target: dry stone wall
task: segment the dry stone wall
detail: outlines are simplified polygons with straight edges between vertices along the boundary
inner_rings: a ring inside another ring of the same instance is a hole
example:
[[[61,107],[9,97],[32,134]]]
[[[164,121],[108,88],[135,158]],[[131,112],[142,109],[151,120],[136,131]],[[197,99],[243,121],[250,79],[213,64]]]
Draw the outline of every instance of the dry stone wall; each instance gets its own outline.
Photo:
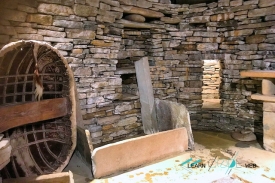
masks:
[[[261,131],[262,115],[262,103],[252,100],[250,95],[260,90],[261,84],[260,80],[240,79],[240,70],[260,69],[271,70],[275,68],[274,38],[275,12],[275,3],[271,0],[237,0],[233,1],[223,0],[208,4],[183,5],[171,4],[169,0],[39,0],[2,0],[0,4],[0,48],[10,42],[20,40],[36,40],[48,42],[59,50],[67,59],[74,73],[85,125],[91,132],[94,144],[100,145],[106,143],[136,135],[142,132],[142,126],[139,101],[137,97],[123,98],[122,76],[124,67],[132,69],[135,61],[144,56],[148,56],[155,97],[178,102],[184,104],[189,110],[193,129],[201,129],[230,131],[236,128],[249,128],[255,126],[255,130]],[[222,111],[202,111],[203,59],[217,59],[221,61],[221,82],[220,96],[222,104]]]

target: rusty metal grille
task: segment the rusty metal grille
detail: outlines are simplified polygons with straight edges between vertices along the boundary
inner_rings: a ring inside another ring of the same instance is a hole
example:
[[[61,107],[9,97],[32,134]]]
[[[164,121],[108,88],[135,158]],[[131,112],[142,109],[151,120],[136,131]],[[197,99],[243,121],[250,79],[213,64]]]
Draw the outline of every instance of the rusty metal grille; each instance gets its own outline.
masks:
[[[20,177],[52,173],[66,160],[72,145],[71,137],[72,133],[71,128],[70,114],[63,117],[39,122],[34,124],[17,127],[5,132],[5,136],[11,138],[12,152],[11,162],[1,171],[3,178]],[[33,44],[30,40],[22,43],[19,47],[17,46],[0,58],[0,106],[15,105],[35,101],[35,92],[34,74],[35,64],[33,52]],[[65,97],[69,96],[69,78],[64,64],[59,56],[52,50],[45,46],[41,45],[38,51],[38,67],[44,89],[42,100]]]

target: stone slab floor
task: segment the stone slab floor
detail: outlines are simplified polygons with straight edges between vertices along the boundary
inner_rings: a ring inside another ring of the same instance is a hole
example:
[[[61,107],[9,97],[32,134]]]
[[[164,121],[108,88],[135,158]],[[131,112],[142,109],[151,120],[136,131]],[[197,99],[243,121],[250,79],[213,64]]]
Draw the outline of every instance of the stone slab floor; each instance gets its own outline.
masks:
[[[91,175],[89,174],[89,170],[75,155],[72,159],[65,171],[71,170],[74,174],[75,183],[87,182],[94,183],[165,183],[179,183],[183,182],[198,183],[222,182],[226,183],[235,182],[233,183],[242,182],[253,182],[267,183],[275,182],[275,153],[273,153],[263,150],[258,142],[242,143],[236,141],[231,138],[229,134],[211,132],[193,131],[196,144],[196,151],[189,151],[172,158],[169,158],[165,160],[117,175],[91,181]]]

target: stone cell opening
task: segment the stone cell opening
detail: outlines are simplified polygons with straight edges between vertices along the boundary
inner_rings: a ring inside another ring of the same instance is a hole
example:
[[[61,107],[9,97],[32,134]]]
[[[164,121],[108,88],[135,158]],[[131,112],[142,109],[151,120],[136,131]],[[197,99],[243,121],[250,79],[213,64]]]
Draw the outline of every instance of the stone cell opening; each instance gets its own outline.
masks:
[[[202,96],[203,104],[202,108],[207,109],[217,109],[221,108],[220,100],[221,102],[220,95],[221,75],[221,67],[220,60],[203,60],[203,77]]]

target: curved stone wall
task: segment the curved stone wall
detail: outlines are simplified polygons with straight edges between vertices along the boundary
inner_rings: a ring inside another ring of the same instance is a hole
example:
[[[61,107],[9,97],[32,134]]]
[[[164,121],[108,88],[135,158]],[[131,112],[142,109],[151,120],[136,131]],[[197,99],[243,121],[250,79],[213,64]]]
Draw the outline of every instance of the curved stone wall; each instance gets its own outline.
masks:
[[[6,0],[0,2],[0,41],[1,47],[10,42],[20,40],[36,40],[48,42],[57,49],[67,60],[74,72],[76,84],[78,89],[84,123],[91,133],[93,138],[93,143],[99,145],[132,136],[142,132],[139,100],[120,101],[122,94],[122,83],[121,74],[116,73],[118,67],[124,64],[129,66],[141,57],[148,56],[150,65],[152,82],[156,99],[157,98],[170,100],[185,104],[190,112],[193,129],[202,129],[230,131],[236,128],[254,128],[260,132],[262,119],[262,104],[251,99],[250,95],[260,89],[261,81],[248,79],[240,79],[239,72],[243,70],[256,69],[274,69],[274,33],[273,28],[275,17],[275,3],[270,0],[251,0],[247,1],[239,0],[232,1],[226,0],[221,0],[216,3],[188,5],[177,5],[165,0],[121,0],[117,1],[109,0],[20,0]],[[218,111],[205,111],[201,109],[202,103],[202,83],[203,59],[216,59],[221,60],[222,70],[222,80],[220,94],[222,110]]]

